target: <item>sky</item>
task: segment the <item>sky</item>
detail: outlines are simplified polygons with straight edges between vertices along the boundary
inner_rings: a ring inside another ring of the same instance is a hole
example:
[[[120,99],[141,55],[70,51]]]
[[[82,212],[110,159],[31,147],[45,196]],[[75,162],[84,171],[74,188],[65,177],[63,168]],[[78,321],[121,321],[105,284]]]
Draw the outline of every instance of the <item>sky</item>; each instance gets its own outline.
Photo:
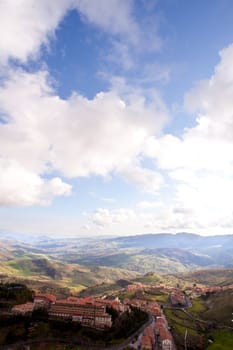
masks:
[[[191,232],[205,235],[233,233],[233,2],[229,0],[56,0],[0,0],[0,232],[12,232],[59,237],[77,236],[125,235],[168,232]]]

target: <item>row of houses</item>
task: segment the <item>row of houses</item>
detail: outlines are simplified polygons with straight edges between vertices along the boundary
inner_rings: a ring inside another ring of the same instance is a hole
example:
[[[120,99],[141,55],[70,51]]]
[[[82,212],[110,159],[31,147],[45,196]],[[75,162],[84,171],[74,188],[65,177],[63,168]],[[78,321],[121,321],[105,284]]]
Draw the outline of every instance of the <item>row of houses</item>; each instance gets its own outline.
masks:
[[[145,329],[141,341],[141,350],[152,350],[156,348],[159,349],[157,348],[164,350],[172,350],[174,349],[172,336],[170,332],[167,327],[166,321],[164,315],[161,316],[156,318],[156,321]]]
[[[172,292],[179,292],[180,290],[180,288],[178,288],[170,286],[162,285],[163,284],[157,285],[146,285],[144,284],[138,283],[136,284],[131,284],[127,286],[127,291],[129,292],[133,292],[138,290],[147,291],[158,291],[171,293]]]
[[[153,291],[154,290],[158,291],[171,292],[176,291],[180,291],[180,289],[175,287],[163,285],[162,284],[158,285],[147,285],[139,283],[135,283],[137,284],[131,284],[127,286],[127,292],[131,292],[139,290],[149,290]],[[185,291],[191,291],[204,294],[210,292],[217,292],[222,291],[229,290],[233,289],[233,284],[225,286],[199,287],[201,286],[190,286],[185,288]]]
[[[153,316],[155,321],[149,326],[145,330],[141,340],[141,350],[151,350],[155,349],[155,344],[159,343],[159,347],[163,350],[172,350],[173,346],[172,337],[168,329],[166,319],[159,305],[156,301],[149,301],[142,299],[125,299],[122,304],[118,298],[110,298],[106,297],[100,298],[89,297],[83,298],[79,298],[71,296],[65,299],[57,299],[55,295],[43,293],[37,293],[34,297],[34,301],[19,305],[15,305],[12,309],[13,314],[31,314],[34,310],[42,308],[48,310],[49,319],[55,319],[70,320],[76,322],[80,322],[83,326],[87,326],[98,329],[110,328],[112,325],[112,318],[107,309],[110,307],[116,310],[120,313],[130,310],[131,305],[149,313]]]
[[[133,292],[138,290],[147,291],[159,291],[166,292],[170,293],[170,301],[172,306],[178,306],[176,305],[182,306],[182,307],[187,305],[187,298],[185,294],[186,291],[194,297],[197,297],[201,295],[205,295],[208,293],[212,293],[224,291],[233,289],[233,284],[226,286],[219,286],[205,287],[195,286],[197,285],[186,287],[184,292],[179,288],[169,286],[161,285],[147,285],[139,283],[135,283],[137,284],[131,284],[127,286],[127,291],[129,292]]]
[[[20,315],[31,314],[36,309],[42,308],[48,310],[49,319],[57,319],[70,320],[76,322],[80,322],[83,326],[87,326],[99,329],[110,328],[112,325],[112,317],[107,311],[108,307],[115,309],[120,313],[128,310],[129,306],[122,304],[118,298],[109,299],[107,298],[97,298],[89,297],[83,298],[69,297],[65,299],[57,299],[55,295],[44,293],[37,293],[34,297],[34,301],[32,302],[14,306],[11,311],[15,314],[22,314]]]
[[[27,302],[27,303],[16,305],[13,307],[12,306],[12,310],[11,310],[13,314],[18,315],[27,315],[32,313],[34,309],[35,306],[33,302]]]
[[[208,293],[214,293],[228,290],[232,290],[233,288],[233,284],[226,286],[221,286],[203,287],[195,286],[186,288],[187,291],[191,291],[192,295],[195,296],[206,295]]]
[[[149,313],[152,315],[155,321],[145,329],[141,341],[141,350],[152,350],[156,348],[156,344],[158,344],[158,347],[163,350],[173,350],[173,339],[171,334],[168,328],[168,325],[165,316],[162,311],[160,305],[155,301],[149,301],[142,299],[134,299],[130,300],[125,298],[124,304],[128,304],[132,306],[140,308],[140,309]]]
[[[160,290],[169,291],[174,288],[173,287],[162,285],[164,284],[154,285],[148,285],[140,283],[136,283],[134,284],[130,284],[127,286],[127,290],[128,292],[132,292],[138,290],[148,290],[146,289],[155,290]]]
[[[144,350],[151,350],[155,348],[156,342],[155,324],[154,323],[150,325],[144,330],[143,336],[142,334],[141,345],[141,349]]]

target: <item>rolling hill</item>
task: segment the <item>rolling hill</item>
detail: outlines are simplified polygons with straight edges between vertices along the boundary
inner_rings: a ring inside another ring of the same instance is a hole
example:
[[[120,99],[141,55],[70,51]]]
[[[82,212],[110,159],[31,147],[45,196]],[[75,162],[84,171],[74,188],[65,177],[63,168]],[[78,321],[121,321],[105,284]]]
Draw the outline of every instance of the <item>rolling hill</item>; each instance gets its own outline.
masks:
[[[0,275],[16,276],[20,278],[58,283],[62,287],[71,286],[77,290],[92,285],[103,283],[112,283],[120,279],[132,279],[149,273],[162,275],[177,275],[184,280],[190,280],[195,281],[199,279],[199,283],[211,281],[211,273],[207,272],[203,279],[194,274],[191,278],[190,271],[203,270],[226,268],[230,271],[233,264],[233,235],[204,237],[199,235],[186,233],[171,234],[151,234],[112,238],[79,238],[57,239],[46,237],[37,237],[26,242],[8,238],[0,241]],[[225,283],[233,278],[229,274],[225,278],[215,280],[220,283]]]
[[[37,283],[42,285],[47,283],[52,289],[52,285],[57,286],[54,288],[67,288],[75,290],[73,291],[78,291],[84,288],[102,283],[113,283],[118,280],[123,279],[130,279],[134,278],[139,274],[129,271],[110,267],[94,266],[89,267],[76,264],[71,264],[63,263],[43,257],[34,255],[34,257],[24,257],[12,259],[2,262],[0,268],[0,277],[2,280],[7,279],[16,279],[20,281],[24,280],[28,281],[28,285]]]

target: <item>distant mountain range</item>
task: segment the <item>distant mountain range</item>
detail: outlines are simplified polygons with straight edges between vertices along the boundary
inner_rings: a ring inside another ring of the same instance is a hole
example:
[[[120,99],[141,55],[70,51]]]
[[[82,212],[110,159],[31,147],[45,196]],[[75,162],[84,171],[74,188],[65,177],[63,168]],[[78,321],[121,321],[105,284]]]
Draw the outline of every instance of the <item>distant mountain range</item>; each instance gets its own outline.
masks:
[[[187,233],[182,233],[172,234],[169,233],[165,234],[147,234],[123,237],[112,238],[91,238],[89,237],[58,239],[47,237],[39,237],[29,240],[25,243],[25,237],[21,238],[24,242],[19,242],[19,235],[17,241],[12,237],[6,235],[4,240],[0,246],[0,251],[5,260],[9,260],[16,257],[20,258],[24,256],[28,257],[31,254],[39,254],[45,256],[54,261],[71,264],[78,264],[90,267],[95,266],[118,268],[139,273],[155,272],[156,273],[171,273],[184,272],[195,269],[204,268],[229,268],[233,267],[233,235],[226,235],[204,236]]]
[[[167,233],[163,234],[147,234],[131,236],[123,237],[119,237],[115,239],[111,239],[108,241],[116,242],[118,246],[123,248],[130,247],[158,248],[171,248],[194,249],[198,249],[200,250],[208,248],[227,247],[233,247],[233,235],[224,235],[206,236],[202,236],[197,234],[185,233],[180,233],[174,234]]]

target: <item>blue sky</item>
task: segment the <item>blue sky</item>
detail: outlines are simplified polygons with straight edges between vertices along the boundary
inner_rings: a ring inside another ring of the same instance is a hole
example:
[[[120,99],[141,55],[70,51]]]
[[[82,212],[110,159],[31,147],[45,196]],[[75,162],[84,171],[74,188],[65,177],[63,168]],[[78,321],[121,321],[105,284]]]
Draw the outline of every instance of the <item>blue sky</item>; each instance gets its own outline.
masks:
[[[61,0],[54,2],[30,0],[7,0],[0,3],[0,195],[0,231],[45,234],[56,236],[104,235],[108,234],[123,235],[151,232],[168,232],[189,231],[206,235],[213,234],[232,233],[233,219],[233,97],[233,26],[232,19],[233,3],[229,0],[188,1],[184,0]]]

